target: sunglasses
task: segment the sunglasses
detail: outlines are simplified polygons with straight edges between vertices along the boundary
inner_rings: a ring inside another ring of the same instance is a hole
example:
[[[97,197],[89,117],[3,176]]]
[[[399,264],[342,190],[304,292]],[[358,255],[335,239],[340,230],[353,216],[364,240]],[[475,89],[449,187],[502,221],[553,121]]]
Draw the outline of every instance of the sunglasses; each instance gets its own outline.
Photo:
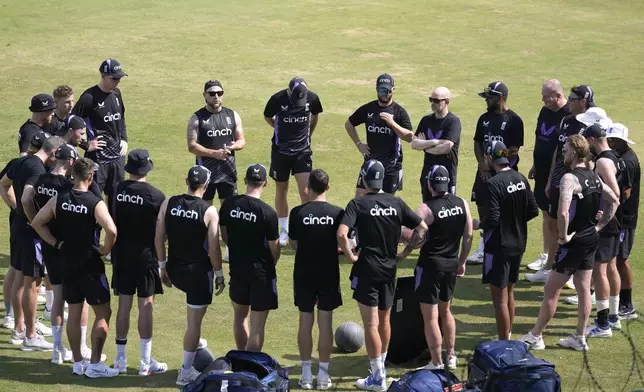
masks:
[[[503,94],[503,93],[499,91],[489,87],[486,87],[484,90],[484,94],[487,95],[493,95],[502,96]]]
[[[435,103],[437,104],[447,100],[448,99],[442,99],[434,98],[430,97],[429,100],[430,103]]]
[[[224,92],[222,91],[211,91],[206,93],[211,97],[218,96],[220,97],[224,95]]]
[[[387,95],[391,94],[393,90],[391,90],[387,88],[381,87],[383,88],[377,88],[377,90],[378,94],[383,95]]]

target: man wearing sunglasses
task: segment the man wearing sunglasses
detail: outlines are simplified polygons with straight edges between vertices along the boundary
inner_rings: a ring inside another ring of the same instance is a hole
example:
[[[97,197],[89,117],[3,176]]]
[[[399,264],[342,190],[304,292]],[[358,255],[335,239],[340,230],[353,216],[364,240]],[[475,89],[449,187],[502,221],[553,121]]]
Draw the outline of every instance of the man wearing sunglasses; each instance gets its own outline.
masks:
[[[511,169],[518,170],[519,155],[518,157],[519,148],[524,144],[524,125],[520,116],[510,109],[507,104],[508,92],[507,86],[499,80],[491,83],[478,95],[486,100],[487,111],[480,116],[477,123],[474,139],[474,150],[478,163],[478,167],[472,191],[472,201],[476,202],[480,220],[485,221],[488,210],[486,206],[488,197],[486,181],[496,173],[486,160],[483,147],[485,143],[496,141],[504,143],[508,150],[507,158]],[[483,264],[484,250],[483,232],[479,247],[473,254],[469,256],[467,261],[473,264]]]
[[[393,100],[393,94],[395,89],[393,76],[387,74],[382,74],[376,80],[377,99],[370,102],[358,108],[345,123],[345,128],[347,132],[366,162],[370,160],[378,160],[385,168],[385,175],[382,189],[385,193],[394,194],[398,190],[402,189],[402,166],[403,156],[401,139],[409,143],[413,137],[412,126],[408,113],[403,107]],[[359,174],[356,187],[356,198],[366,193],[361,176]],[[355,127],[365,123],[366,135],[366,143],[362,143]]]

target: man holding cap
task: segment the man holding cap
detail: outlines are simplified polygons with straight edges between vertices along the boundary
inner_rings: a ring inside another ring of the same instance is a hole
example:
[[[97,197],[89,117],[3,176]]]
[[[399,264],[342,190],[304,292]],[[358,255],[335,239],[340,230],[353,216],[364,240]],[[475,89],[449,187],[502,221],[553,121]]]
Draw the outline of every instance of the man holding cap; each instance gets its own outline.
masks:
[[[38,133],[44,131],[44,127],[51,122],[54,111],[57,107],[53,97],[43,93],[32,97],[29,109],[32,113],[31,117],[21,126],[18,134],[19,156],[23,156],[27,155],[29,146],[34,136]]]
[[[186,294],[187,314],[187,326],[183,341],[183,361],[178,373],[176,385],[183,386],[195,380],[200,374],[193,366],[197,348],[200,343],[201,325],[208,306],[212,303],[213,285],[216,289],[216,296],[222,293],[225,287],[219,243],[219,218],[216,208],[202,198],[208,185],[211,173],[206,167],[194,165],[188,172],[186,179],[188,190],[184,194],[170,197],[162,203],[157,219],[155,239],[155,247],[162,280],[167,287],[175,286]],[[166,259],[166,240],[168,244],[168,258]]]
[[[380,161],[385,167],[385,176],[382,190],[387,193],[394,194],[397,190],[402,189],[402,167],[403,155],[401,141],[411,142],[413,135],[411,122],[408,113],[403,107],[393,100],[393,96],[395,89],[393,76],[387,74],[381,74],[376,81],[377,99],[361,106],[349,117],[345,124],[345,129],[363,157],[365,162],[371,159]],[[365,124],[366,134],[366,143],[362,143],[355,127],[361,124]],[[356,188],[356,197],[365,194],[362,178],[358,176]]]
[[[45,130],[50,134],[62,137],[66,130],[65,126],[67,117],[71,112],[74,105],[74,92],[71,86],[61,85],[55,88],[52,94],[57,107],[54,112],[50,123],[45,126]]]
[[[506,158],[509,162],[509,168],[518,170],[519,150],[524,142],[524,125],[522,119],[507,106],[508,90],[505,84],[499,81],[491,82],[479,95],[486,100],[487,111],[480,116],[477,123],[474,139],[474,150],[478,165],[477,171],[472,191],[472,201],[476,202],[480,220],[485,221],[489,210],[486,206],[488,193],[486,187],[486,181],[495,174],[494,170],[488,165],[484,145],[494,141],[502,142],[507,147]],[[481,240],[478,248],[473,254],[469,256],[467,261],[474,264],[481,264],[484,260],[484,239],[485,235],[484,230],[481,234]]]
[[[139,374],[145,376],[155,373],[161,373],[167,371],[167,365],[156,361],[151,355],[154,295],[164,293],[158,267],[154,241],[158,214],[165,197],[162,192],[147,182],[147,174],[153,169],[154,165],[147,150],[135,149],[129,153],[125,170],[129,175],[129,179],[118,184],[112,199],[113,204],[112,211],[119,236],[112,251],[112,260],[114,268],[113,285],[114,290],[119,296],[119,304],[116,322],[116,337],[117,355],[113,366],[121,373],[126,373],[127,364],[126,347],[131,308],[133,303],[133,295],[137,293],[139,314],[138,324],[141,347],[140,367]]]
[[[318,95],[309,89],[304,79],[295,77],[291,80],[287,89],[281,90],[272,96],[267,103],[264,112],[264,118],[274,131],[272,139],[271,162],[269,175],[276,182],[275,205],[278,217],[280,229],[280,245],[285,247],[288,243],[288,219],[289,211],[287,198],[289,181],[291,173],[295,177],[302,205],[308,200],[307,191],[308,178],[312,168],[311,137],[317,125],[319,113],[323,111]]]
[[[367,378],[357,380],[356,385],[359,389],[378,391],[387,390],[385,364],[386,356],[391,333],[389,320],[395,292],[397,250],[403,226],[414,230],[406,250],[416,248],[427,231],[427,225],[418,215],[411,210],[403,200],[382,191],[386,170],[378,160],[369,160],[362,165],[361,177],[367,193],[350,201],[345,210],[345,214],[337,231],[338,241],[345,256],[352,264],[351,279],[354,299],[358,302],[365,331],[365,341],[372,372]],[[350,247],[348,232],[354,227],[360,232],[360,250],[355,254]]]
[[[267,172],[262,164],[253,164],[247,168],[245,179],[246,193],[226,199],[221,208],[221,219],[220,223],[223,241],[229,246],[230,278],[230,288],[229,292],[234,312],[234,333],[237,349],[249,351],[261,351],[263,345],[265,325],[269,311],[278,307],[276,265],[280,255],[280,250],[277,214],[273,208],[260,199],[267,182]],[[249,326],[249,310],[250,312],[250,331]]]
[[[484,221],[474,221],[474,229],[483,229],[485,233],[485,252],[483,270],[483,283],[489,284],[495,311],[498,340],[509,340],[515,312],[515,305],[513,288],[518,279],[522,257],[526,247],[527,237],[527,222],[539,215],[539,208],[528,181],[521,173],[511,168],[508,149],[502,141],[492,141],[485,144],[485,153],[486,165],[496,174],[487,181],[489,210]]]

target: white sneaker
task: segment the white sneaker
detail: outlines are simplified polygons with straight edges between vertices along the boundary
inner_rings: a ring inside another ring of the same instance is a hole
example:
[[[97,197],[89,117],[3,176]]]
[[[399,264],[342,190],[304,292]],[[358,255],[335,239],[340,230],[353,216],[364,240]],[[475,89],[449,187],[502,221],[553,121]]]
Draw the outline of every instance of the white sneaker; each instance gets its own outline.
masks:
[[[107,261],[111,261],[111,252],[109,253],[108,254],[104,256]]]
[[[544,253],[541,253],[539,258],[533,262],[527,265],[527,268],[533,271],[538,271],[542,269],[543,269],[547,262],[548,254]]]
[[[381,392],[387,390],[387,386],[384,374],[381,379],[377,380],[373,377],[373,374],[370,374],[368,377],[357,380],[355,384],[357,388],[364,390]]]
[[[91,359],[91,355],[92,353],[91,348],[87,347],[82,347],[81,350],[81,356],[90,363],[89,362]],[[107,354],[101,353],[101,357],[100,360],[101,362],[105,362],[107,358],[106,355]]]
[[[457,367],[459,363],[459,362],[458,358],[454,355],[449,355],[448,357],[447,364],[447,368],[450,370],[455,370]]]
[[[73,362],[73,356],[71,351],[64,347],[62,347],[58,349],[54,348],[52,355],[51,363],[60,365],[64,363],[65,362]]]
[[[83,359],[82,361],[73,363],[73,368],[72,375],[84,375],[84,374],[89,363],[87,360]]]
[[[51,311],[46,308],[45,308],[43,312],[43,314],[42,319],[44,320],[51,321]],[[68,318],[68,313],[66,312],[64,312],[63,318],[64,322],[67,322]]]
[[[46,289],[45,285],[40,285],[38,293],[40,295],[46,295]]]
[[[47,301],[45,296],[44,293],[43,294],[39,294],[37,299],[37,303],[40,304],[46,304]]]
[[[26,337],[20,347],[20,350],[25,351],[53,351],[53,344],[49,342],[42,336],[37,334],[32,340]]]
[[[535,273],[531,273],[525,274],[525,278],[529,281],[535,283],[545,283],[550,273],[550,270],[546,270],[542,269],[543,270],[540,270]]]
[[[616,330],[618,331],[622,329],[622,325],[620,319],[618,318],[616,322],[609,321],[609,324],[612,330]]]
[[[176,385],[183,386],[187,385],[196,380],[196,378],[201,374],[193,367],[188,368],[190,369],[185,369],[181,366],[178,371],[178,376],[176,381]]]
[[[26,329],[21,332],[19,332],[14,329],[15,330],[12,330],[11,336],[9,340],[9,343],[13,345],[21,345],[23,342],[25,338]]]
[[[312,378],[310,379],[305,379],[301,378],[298,380],[298,384],[301,390],[312,390],[313,388],[313,382]]]
[[[564,287],[570,289],[575,290],[575,286],[573,281],[573,277],[571,276],[567,282],[565,283]]]
[[[316,389],[319,390],[326,390],[330,389],[333,385],[331,379],[327,376],[329,375],[320,375],[319,373],[317,380],[317,385]]]
[[[52,329],[48,327],[41,322],[42,318],[38,318],[36,322],[36,328],[37,334],[45,337],[49,337],[53,336]]]
[[[479,249],[475,250],[469,257],[468,255],[467,262],[470,264],[482,264],[484,261],[484,251],[479,248]]]
[[[530,349],[535,350],[544,350],[545,348],[545,344],[543,340],[542,336],[537,336],[533,335],[531,331],[530,331],[520,339],[523,342],[527,344]]]
[[[440,370],[445,368],[445,364],[435,365],[431,362],[428,363],[428,364],[418,369],[431,370]]]
[[[285,247],[287,246],[289,242],[289,238],[288,233],[287,231],[282,229],[280,233],[279,240],[280,245],[281,247]]]
[[[122,357],[118,357],[114,360],[112,368],[118,370],[120,374],[124,374],[127,373],[127,358]],[[90,351],[90,357],[91,355],[91,349]]]
[[[5,316],[4,319],[2,326],[2,328],[8,329],[12,329],[11,330],[15,328],[15,319],[11,316]]]
[[[146,363],[142,361],[139,364],[139,376],[150,376],[156,373],[164,373],[168,371],[168,363],[158,362],[155,358],[150,358],[150,363]]]
[[[596,338],[613,338],[613,333],[611,327],[603,328],[599,326],[594,322],[586,328],[585,333],[586,337],[591,338],[591,337]]]
[[[208,345],[208,343],[206,339],[202,338],[199,339],[198,349],[202,349],[207,347]]]
[[[558,345],[564,347],[571,348],[577,351],[588,351],[588,347],[586,341],[584,337],[571,334],[567,338],[558,340]]]
[[[89,378],[97,378],[114,377],[119,374],[119,370],[110,368],[102,361],[96,364],[88,364],[84,374]]]

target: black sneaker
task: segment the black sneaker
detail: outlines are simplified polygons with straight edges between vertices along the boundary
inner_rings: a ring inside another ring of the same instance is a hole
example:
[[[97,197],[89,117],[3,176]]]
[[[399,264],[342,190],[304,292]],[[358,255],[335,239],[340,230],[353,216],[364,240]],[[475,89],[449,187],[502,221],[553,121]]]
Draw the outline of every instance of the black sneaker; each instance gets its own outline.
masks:
[[[632,304],[628,305],[620,306],[619,311],[619,316],[621,320],[633,320],[638,318],[638,315],[635,310],[634,306]]]

